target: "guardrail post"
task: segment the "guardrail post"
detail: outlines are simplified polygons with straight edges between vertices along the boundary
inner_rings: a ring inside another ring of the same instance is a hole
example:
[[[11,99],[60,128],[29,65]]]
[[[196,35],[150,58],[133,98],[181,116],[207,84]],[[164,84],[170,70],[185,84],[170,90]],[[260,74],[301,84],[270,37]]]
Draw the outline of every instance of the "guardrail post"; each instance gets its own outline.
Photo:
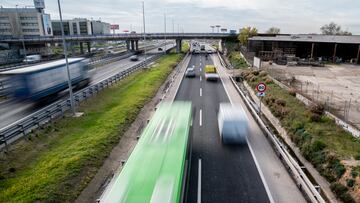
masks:
[[[1,139],[2,137],[0,144],[0,145],[4,144],[5,146],[5,151],[8,151],[8,146],[7,141],[4,134],[0,134]]]

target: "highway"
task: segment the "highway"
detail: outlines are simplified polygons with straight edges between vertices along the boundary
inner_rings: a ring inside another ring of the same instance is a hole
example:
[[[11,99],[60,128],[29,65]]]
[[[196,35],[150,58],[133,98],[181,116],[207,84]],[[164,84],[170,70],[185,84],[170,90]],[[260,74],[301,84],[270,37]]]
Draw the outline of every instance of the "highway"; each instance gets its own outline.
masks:
[[[175,100],[191,101],[193,106],[194,115],[192,125],[192,157],[187,202],[198,202],[199,189],[201,193],[201,202],[269,202],[269,199],[248,146],[226,146],[221,143],[218,130],[217,119],[217,111],[221,102],[230,102],[221,81],[215,82],[211,82],[205,81],[204,74],[204,66],[208,64],[213,64],[212,59],[205,60],[204,55],[193,55],[189,64],[189,66],[195,65],[197,77],[193,78],[184,78],[177,93]],[[198,183],[200,178],[200,185]]]
[[[0,103],[0,129],[24,117],[33,113],[47,105],[51,104],[51,103],[63,98],[68,94],[66,90],[57,95],[50,98],[44,102],[36,103],[29,101],[15,102],[11,100],[3,101],[5,102]],[[127,58],[105,65],[92,70],[90,74],[92,74],[92,79],[90,84],[94,84],[132,66],[132,65],[140,63],[144,59],[144,55],[139,55],[139,61],[131,61]],[[158,51],[158,48],[147,51],[149,54],[162,53]],[[171,46],[167,44],[166,48],[168,49]],[[164,46],[161,47],[164,49]]]

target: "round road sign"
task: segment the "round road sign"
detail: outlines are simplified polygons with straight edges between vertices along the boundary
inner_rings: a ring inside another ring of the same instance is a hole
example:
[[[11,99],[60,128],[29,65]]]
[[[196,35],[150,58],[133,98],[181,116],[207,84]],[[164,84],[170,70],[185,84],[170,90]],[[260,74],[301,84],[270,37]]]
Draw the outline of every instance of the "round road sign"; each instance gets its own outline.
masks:
[[[263,83],[259,83],[256,87],[257,91],[260,92],[265,92],[266,90],[266,85]]]

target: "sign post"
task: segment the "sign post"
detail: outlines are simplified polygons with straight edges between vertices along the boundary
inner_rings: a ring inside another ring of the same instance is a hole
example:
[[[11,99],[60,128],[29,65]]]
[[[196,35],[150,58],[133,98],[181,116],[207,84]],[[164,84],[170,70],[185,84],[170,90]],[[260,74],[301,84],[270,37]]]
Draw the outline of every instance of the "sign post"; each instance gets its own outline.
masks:
[[[261,108],[263,96],[264,98],[266,94],[265,93],[265,92],[267,88],[265,83],[260,82],[256,87],[257,92],[258,90],[257,96],[260,97],[259,112],[258,112],[260,116],[261,114]]]

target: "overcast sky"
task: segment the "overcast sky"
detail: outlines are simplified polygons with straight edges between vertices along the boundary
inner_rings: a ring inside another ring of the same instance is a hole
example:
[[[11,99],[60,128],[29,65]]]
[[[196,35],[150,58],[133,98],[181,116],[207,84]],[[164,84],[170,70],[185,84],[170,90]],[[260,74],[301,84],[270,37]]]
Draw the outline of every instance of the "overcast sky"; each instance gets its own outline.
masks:
[[[262,32],[273,26],[280,28],[282,33],[320,33],[319,28],[323,25],[333,21],[354,34],[360,34],[360,0],[245,0],[145,0],[146,31],[155,32],[164,31],[164,12],[167,16],[167,32],[173,32],[173,23],[175,32],[177,32],[179,28],[185,32],[211,32],[210,25],[220,25],[225,28],[232,29],[238,29],[245,26],[255,26]],[[120,24],[120,30],[132,28],[138,32],[142,29],[141,1],[133,0],[61,0],[63,13],[63,18],[68,19],[79,17],[93,19],[100,19],[106,22]],[[33,0],[0,0],[0,5],[4,7],[13,7],[17,4],[21,7],[33,5]],[[46,7],[45,12],[51,14],[51,19],[58,19],[57,0],[45,0]]]

